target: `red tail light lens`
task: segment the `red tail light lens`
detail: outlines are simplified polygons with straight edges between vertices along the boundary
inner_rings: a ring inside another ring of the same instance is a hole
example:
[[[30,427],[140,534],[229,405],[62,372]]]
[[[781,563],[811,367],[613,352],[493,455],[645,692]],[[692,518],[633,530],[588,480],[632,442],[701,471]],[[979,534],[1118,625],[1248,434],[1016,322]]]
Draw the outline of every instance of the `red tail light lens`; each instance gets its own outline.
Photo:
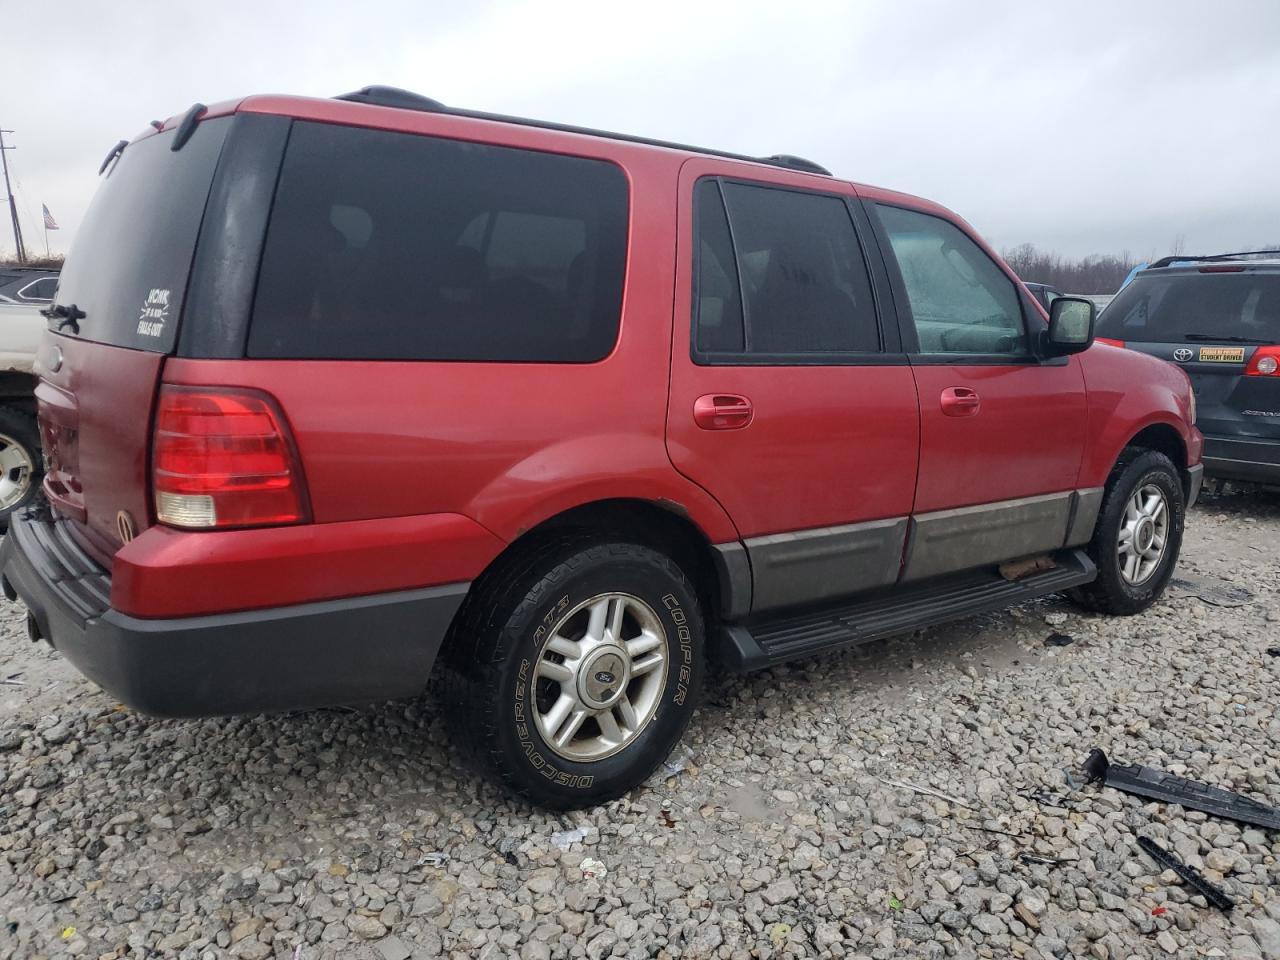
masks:
[[[1280,346],[1261,346],[1255,351],[1246,368],[1245,375],[1250,376],[1280,376]]]
[[[242,389],[166,387],[161,387],[153,441],[153,485],[158,522],[183,528],[215,528],[291,524],[309,520],[303,475],[287,424],[275,402],[265,394]]]
[[[1127,344],[1121,340],[1103,337],[1096,337],[1095,342],[1105,343],[1117,347],[1124,348]]]

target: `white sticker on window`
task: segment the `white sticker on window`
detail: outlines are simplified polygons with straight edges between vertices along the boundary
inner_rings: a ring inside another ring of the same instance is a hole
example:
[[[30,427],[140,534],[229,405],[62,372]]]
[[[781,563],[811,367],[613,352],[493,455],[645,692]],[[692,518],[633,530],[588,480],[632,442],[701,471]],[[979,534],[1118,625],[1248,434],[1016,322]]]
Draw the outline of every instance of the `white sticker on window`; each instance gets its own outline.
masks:
[[[141,336],[158,337],[162,335],[169,310],[170,290],[157,288],[150,291],[141,309],[136,332]]]

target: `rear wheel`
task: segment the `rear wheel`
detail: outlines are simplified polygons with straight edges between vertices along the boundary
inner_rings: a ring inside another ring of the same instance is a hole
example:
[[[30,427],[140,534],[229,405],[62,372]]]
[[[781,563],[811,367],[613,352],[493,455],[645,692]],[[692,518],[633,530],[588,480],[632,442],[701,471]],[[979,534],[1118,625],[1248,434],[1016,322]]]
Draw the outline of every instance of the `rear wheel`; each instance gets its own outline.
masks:
[[[612,799],[643,783],[677,743],[693,713],[701,680],[704,640],[702,618],[693,586],[672,559],[650,548],[628,543],[560,542],[485,576],[469,598],[444,654],[445,692],[451,721],[468,757],[478,759],[497,780],[534,803],[560,809],[583,807]]]
[[[0,407],[0,530],[7,529],[9,516],[33,499],[38,489],[41,476],[41,451],[37,426],[33,418],[23,411],[10,407]]]
[[[1072,598],[1085,607],[1105,613],[1128,615],[1147,609],[1162,594],[1175,568],[1181,543],[1185,513],[1184,493],[1175,467],[1166,455],[1152,450],[1130,450],[1116,466],[1108,484],[1088,552],[1099,570],[1094,582],[1072,592]]]

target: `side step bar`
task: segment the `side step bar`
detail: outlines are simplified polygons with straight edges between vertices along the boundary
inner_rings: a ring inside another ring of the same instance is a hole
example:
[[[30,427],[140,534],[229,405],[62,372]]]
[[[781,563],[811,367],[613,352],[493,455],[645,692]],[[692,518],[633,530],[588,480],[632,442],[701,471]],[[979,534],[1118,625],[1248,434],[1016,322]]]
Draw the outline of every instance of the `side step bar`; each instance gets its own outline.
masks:
[[[1006,580],[993,569],[977,570],[852,599],[819,608],[808,607],[755,617],[721,626],[719,635],[730,666],[744,672],[912,631],[965,616],[992,611],[1090,582],[1096,577],[1096,567],[1081,549],[1056,554],[1054,568],[1014,581]]]

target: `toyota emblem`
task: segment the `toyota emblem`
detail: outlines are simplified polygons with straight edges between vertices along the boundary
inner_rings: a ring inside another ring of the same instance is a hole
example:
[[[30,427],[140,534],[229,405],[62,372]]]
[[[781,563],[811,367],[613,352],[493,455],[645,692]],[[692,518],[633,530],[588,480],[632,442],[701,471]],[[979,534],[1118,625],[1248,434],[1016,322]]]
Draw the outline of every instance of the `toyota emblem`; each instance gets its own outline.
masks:
[[[1193,349],[1182,347],[1184,348],[1177,348],[1173,353],[1173,358],[1179,362],[1184,363],[1192,359],[1193,355]]]

